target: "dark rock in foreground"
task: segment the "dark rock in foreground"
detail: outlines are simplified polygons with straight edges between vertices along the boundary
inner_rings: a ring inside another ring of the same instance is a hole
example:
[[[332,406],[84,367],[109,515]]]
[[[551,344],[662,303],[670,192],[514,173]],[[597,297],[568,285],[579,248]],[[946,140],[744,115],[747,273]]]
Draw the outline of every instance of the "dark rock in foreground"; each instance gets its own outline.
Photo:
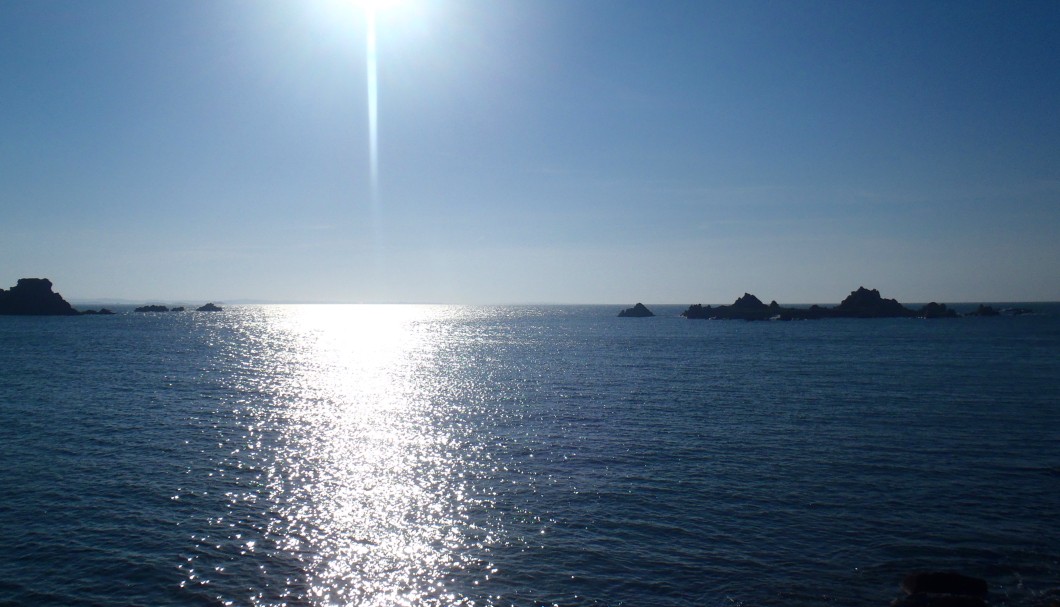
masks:
[[[618,317],[651,317],[655,315],[645,306],[641,303],[637,303],[634,307],[625,309],[619,312]]]
[[[15,286],[6,291],[0,288],[0,314],[9,315],[75,315],[80,314],[57,293],[53,292],[51,281],[45,278],[20,278]]]
[[[135,312],[165,312],[169,311],[166,306],[158,305],[146,305],[135,308]]]
[[[985,607],[988,594],[988,583],[984,580],[953,572],[918,572],[907,575],[901,583],[901,588],[908,596],[893,602],[891,607]]]
[[[950,594],[976,596],[984,598],[988,595],[988,583],[984,580],[953,572],[915,572],[906,576],[901,583],[902,590],[908,594],[928,593],[933,594]]]
[[[208,303],[198,308],[197,307],[197,311],[204,312],[218,312],[223,310],[219,307],[212,303]]]

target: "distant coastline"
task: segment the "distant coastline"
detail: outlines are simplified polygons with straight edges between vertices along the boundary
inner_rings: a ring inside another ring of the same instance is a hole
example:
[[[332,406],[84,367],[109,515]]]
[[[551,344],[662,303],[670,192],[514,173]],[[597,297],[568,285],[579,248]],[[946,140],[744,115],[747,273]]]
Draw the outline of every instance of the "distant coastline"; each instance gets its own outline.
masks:
[[[915,308],[905,306],[892,299],[884,299],[876,289],[859,288],[837,305],[807,304],[780,305],[775,301],[766,304],[754,295],[746,293],[729,305],[691,304],[679,315],[689,319],[738,320],[816,320],[830,318],[954,318],[962,316],[991,316],[1020,315],[1035,312],[1028,306],[1050,302],[995,302],[985,303],[963,302],[948,304],[932,302]],[[108,308],[78,310],[54,290],[52,282],[46,278],[22,278],[8,290],[0,289],[0,315],[48,315],[52,316],[109,315],[116,313]],[[159,304],[141,304],[133,299],[95,299],[77,300],[79,306],[93,306],[103,303],[117,307],[119,311],[150,312],[182,312],[190,310],[205,312],[220,312],[223,308],[211,302],[201,306],[182,303],[172,307]],[[282,305],[358,305],[350,302],[287,302],[252,300],[231,300],[235,304]],[[643,304],[639,303],[631,308],[619,310],[619,317],[650,317],[656,315]],[[603,304],[521,303],[517,304],[488,304],[522,306],[609,305]],[[390,302],[384,305],[454,305],[440,302],[432,304]],[[675,307],[682,304],[661,304]]]
[[[53,284],[48,278],[20,278],[14,286],[7,290],[0,289],[0,315],[41,316],[114,315],[113,311],[104,307],[97,310],[89,309],[78,311],[58,293],[53,290]],[[134,311],[139,312],[183,312],[186,308],[182,306],[171,308],[159,305],[138,306]],[[224,309],[211,302],[194,309],[200,312],[219,312]]]

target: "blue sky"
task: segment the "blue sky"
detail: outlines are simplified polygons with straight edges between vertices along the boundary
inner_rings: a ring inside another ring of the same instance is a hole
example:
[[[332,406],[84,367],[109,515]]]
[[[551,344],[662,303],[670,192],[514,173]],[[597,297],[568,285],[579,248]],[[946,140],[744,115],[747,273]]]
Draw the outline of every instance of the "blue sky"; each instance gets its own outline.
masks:
[[[1053,2],[648,2],[615,0],[451,1],[406,0],[377,14],[379,188],[374,194],[370,174],[365,12],[354,1],[45,1],[0,2],[0,287],[26,276],[48,276],[68,299],[508,303],[728,303],[746,291],[783,302],[836,302],[861,284],[903,301],[1060,300],[1060,4]]]

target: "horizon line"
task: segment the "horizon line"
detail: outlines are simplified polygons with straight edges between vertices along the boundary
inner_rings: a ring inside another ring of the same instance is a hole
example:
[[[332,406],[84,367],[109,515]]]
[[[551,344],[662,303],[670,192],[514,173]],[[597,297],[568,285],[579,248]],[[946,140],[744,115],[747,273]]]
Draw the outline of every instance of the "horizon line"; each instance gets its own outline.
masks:
[[[107,304],[120,305],[156,305],[181,306],[194,305],[200,301],[223,305],[386,305],[464,306],[477,307],[500,306],[631,306],[641,302],[645,305],[673,307],[680,306],[703,305],[728,306],[732,303],[710,302],[682,303],[664,302],[646,303],[642,300],[631,304],[626,302],[567,302],[543,301],[478,303],[435,301],[361,301],[337,300],[276,300],[249,298],[219,299],[191,299],[177,298],[173,299],[83,298],[69,298],[70,304],[93,305]],[[1060,304],[1060,300],[1026,300],[1016,299],[994,300],[987,299],[959,301],[935,300],[898,302],[906,304],[944,303],[948,305],[1009,304]],[[839,305],[840,301],[831,302],[815,301],[813,302],[777,302],[779,306]]]

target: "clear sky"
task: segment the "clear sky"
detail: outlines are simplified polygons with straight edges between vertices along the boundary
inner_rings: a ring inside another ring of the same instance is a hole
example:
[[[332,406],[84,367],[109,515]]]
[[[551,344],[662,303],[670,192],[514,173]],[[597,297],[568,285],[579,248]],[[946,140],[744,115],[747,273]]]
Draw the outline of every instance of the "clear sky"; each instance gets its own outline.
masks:
[[[24,276],[48,277],[67,299],[108,298],[153,301],[252,299],[291,301],[503,303],[728,303],[746,291],[785,303],[836,302],[861,284],[903,301],[1060,300],[1060,2],[977,2],[509,0],[407,0],[376,14],[378,188],[371,178],[367,20],[362,6],[344,1],[4,0],[0,2],[0,288]]]

